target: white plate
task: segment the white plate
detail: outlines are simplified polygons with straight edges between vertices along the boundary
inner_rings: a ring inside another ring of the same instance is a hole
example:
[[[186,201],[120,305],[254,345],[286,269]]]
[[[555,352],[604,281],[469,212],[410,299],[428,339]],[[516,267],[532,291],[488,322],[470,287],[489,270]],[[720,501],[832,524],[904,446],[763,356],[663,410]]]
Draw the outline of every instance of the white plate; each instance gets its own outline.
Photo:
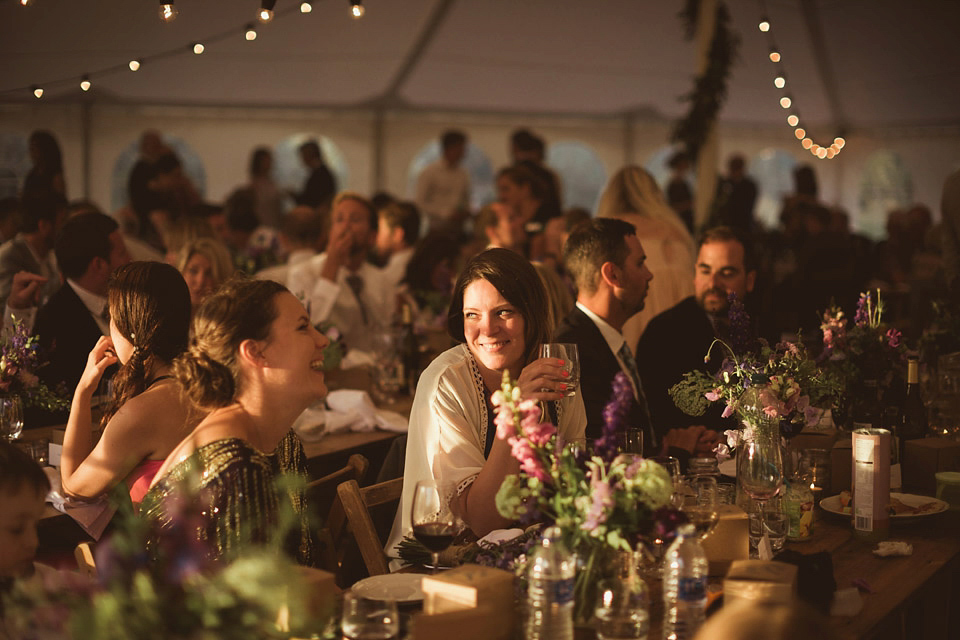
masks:
[[[931,502],[937,503],[933,510],[918,514],[908,513],[891,515],[891,521],[905,521],[928,516],[935,515],[944,511],[948,510],[949,506],[946,502],[927,496],[923,496],[912,494],[890,493],[891,500],[895,498],[907,505],[914,507]],[[841,506],[839,495],[824,498],[820,501],[820,505],[823,510],[833,514],[849,517],[853,514],[849,512],[845,512]]]
[[[409,603],[422,601],[424,597],[421,587],[422,574],[402,573],[394,573],[369,577],[354,584],[351,590],[354,594],[367,599],[393,601],[400,603]]]
[[[732,457],[718,464],[718,469],[721,474],[728,477],[736,478],[736,457]]]

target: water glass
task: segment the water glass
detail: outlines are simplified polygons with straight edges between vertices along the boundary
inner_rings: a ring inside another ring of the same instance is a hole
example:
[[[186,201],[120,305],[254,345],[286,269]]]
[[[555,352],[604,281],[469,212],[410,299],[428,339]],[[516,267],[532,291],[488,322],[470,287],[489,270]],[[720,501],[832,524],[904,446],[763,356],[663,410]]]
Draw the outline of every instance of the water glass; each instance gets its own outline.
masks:
[[[681,474],[679,461],[676,457],[670,456],[655,456],[647,458],[665,468],[672,478],[674,491],[672,499],[673,505],[678,507],[682,497],[682,491],[683,477]]]
[[[540,353],[540,357],[563,359],[564,362],[563,369],[568,375],[561,380],[567,384],[564,394],[567,396],[574,396],[580,381],[580,366],[577,345],[572,343],[546,343],[541,346]]]
[[[619,453],[625,453],[642,455],[643,451],[643,432],[639,429],[628,429],[617,434],[617,449]]]
[[[766,534],[770,542],[772,553],[776,553],[783,549],[789,528],[789,519],[782,506],[782,501],[777,497],[764,503],[754,502],[749,517],[749,541],[751,557],[756,558],[761,538]]]
[[[596,607],[594,611],[597,637],[601,640],[647,639],[649,631],[649,598],[646,585],[640,578],[630,580],[605,580],[600,582],[598,586]]]
[[[718,522],[718,484],[715,477],[705,475],[687,477],[682,494],[680,508],[689,518],[701,540],[705,539],[715,528]]]
[[[17,439],[21,435],[23,427],[23,413],[21,400],[19,396],[0,396],[0,436],[9,442]]]
[[[360,597],[348,591],[344,596],[343,607],[341,619],[341,629],[344,637],[353,640],[386,640],[399,637],[399,617],[396,603],[392,601],[373,600]]]

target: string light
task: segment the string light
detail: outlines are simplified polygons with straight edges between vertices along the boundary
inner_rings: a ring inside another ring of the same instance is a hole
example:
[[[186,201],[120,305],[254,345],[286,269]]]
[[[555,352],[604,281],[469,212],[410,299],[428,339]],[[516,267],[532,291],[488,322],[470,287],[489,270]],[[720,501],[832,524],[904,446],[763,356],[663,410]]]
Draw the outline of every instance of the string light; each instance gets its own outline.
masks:
[[[254,41],[257,37],[257,32],[253,23],[248,23],[245,28],[245,39],[248,41]]]
[[[134,72],[139,70],[141,66],[141,64],[139,60],[135,59],[132,59],[128,64],[129,69]]]
[[[305,1],[300,3],[300,12],[305,14],[306,13],[311,13],[313,8],[312,6],[312,2],[308,1]]]
[[[87,92],[91,87],[91,83],[89,79],[89,75],[84,75],[80,83],[80,87],[82,91]]]
[[[199,55],[203,53],[205,49],[204,45],[203,44],[198,42],[198,43],[193,44],[192,49],[194,54]]]
[[[781,107],[792,111],[787,118],[787,123],[794,128],[794,135],[804,149],[809,151],[816,157],[822,159],[833,159],[843,147],[843,139],[838,137],[830,146],[816,144],[805,129],[799,127],[800,119],[797,113],[795,100],[789,95],[781,95],[779,102]],[[759,0],[760,11],[759,30],[766,34],[770,62],[776,65],[776,72],[774,78],[774,86],[778,89],[785,89],[787,75],[782,63],[782,52],[774,40],[771,23],[766,14],[764,0]]]
[[[362,0],[350,0],[351,8],[351,14],[354,19],[358,19],[362,18],[365,14],[365,9],[362,4]]]
[[[168,23],[176,19],[179,14],[179,12],[174,3],[173,0],[160,0],[159,15],[160,18],[163,22]]]
[[[35,86],[31,88],[34,95],[37,99],[40,99],[43,95],[44,91],[41,87]]]
[[[32,0],[19,0],[19,4],[24,7],[26,7],[32,4]]]
[[[261,7],[258,12],[257,15],[258,20],[262,23],[268,23],[272,21],[274,17],[274,8],[276,4],[276,0],[261,0]]]

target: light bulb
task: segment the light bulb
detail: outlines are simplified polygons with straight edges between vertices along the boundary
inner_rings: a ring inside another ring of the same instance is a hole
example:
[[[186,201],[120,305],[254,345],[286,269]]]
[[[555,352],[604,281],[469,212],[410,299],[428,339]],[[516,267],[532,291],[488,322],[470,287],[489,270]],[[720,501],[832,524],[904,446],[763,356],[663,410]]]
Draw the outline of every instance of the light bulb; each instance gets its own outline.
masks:
[[[260,9],[257,14],[258,20],[262,23],[268,23],[272,20],[274,16],[274,12],[269,9]]]
[[[781,75],[777,76],[774,80],[774,84],[776,88],[781,89],[785,87],[785,83],[786,83],[785,79],[786,78]]]
[[[819,151],[821,147],[817,144],[812,144],[810,150],[813,155],[816,155]]]
[[[827,149],[826,154],[827,158],[830,159],[834,158],[836,154],[837,153],[833,147]]]
[[[809,138],[804,138],[801,142],[801,146],[805,149],[809,149],[812,147],[813,143],[811,139]]]
[[[841,137],[836,137],[833,143],[837,145],[838,149],[842,149],[845,145],[845,139]]]
[[[245,26],[245,39],[248,41],[254,41],[257,37],[257,33],[255,28],[252,23]]]
[[[362,0],[351,0],[351,14],[354,19],[358,19],[362,18],[365,14],[365,9],[362,4]]]
[[[34,87],[33,89],[33,93],[37,99],[40,99],[43,95],[44,91],[42,88],[38,87]]]
[[[818,148],[818,149],[816,154],[819,159],[825,159],[827,156],[827,149],[822,147]]]
[[[195,54],[199,55],[203,53],[205,49],[204,45],[201,43],[195,43],[192,49]]]
[[[87,92],[91,87],[91,83],[88,76],[84,75],[80,83],[80,87],[82,91]]]
[[[798,140],[802,140],[805,136],[805,130],[802,128],[799,128],[795,129],[795,135]]]
[[[794,126],[795,128],[799,122],[799,117],[794,114],[792,114],[788,116],[787,121],[790,126]]]
[[[780,104],[782,108],[787,109],[791,106],[792,102],[790,97],[785,96],[780,99]]]
[[[769,55],[769,58],[772,62],[776,63],[780,62],[781,58],[781,54],[777,51],[776,50],[772,50]]]
[[[25,7],[30,5],[32,4],[32,0],[18,0],[22,7],[23,6]]]
[[[312,3],[308,1],[305,1],[300,3],[300,13],[312,13]]]
[[[140,69],[141,64],[139,60],[136,59],[132,59],[128,64],[130,70],[132,71],[136,71]]]
[[[758,27],[761,32],[768,32],[770,29],[770,23],[766,17],[763,17],[759,23]]]
[[[167,1],[161,0],[158,14],[161,20],[168,23],[176,19],[179,14],[179,12],[172,1]]]

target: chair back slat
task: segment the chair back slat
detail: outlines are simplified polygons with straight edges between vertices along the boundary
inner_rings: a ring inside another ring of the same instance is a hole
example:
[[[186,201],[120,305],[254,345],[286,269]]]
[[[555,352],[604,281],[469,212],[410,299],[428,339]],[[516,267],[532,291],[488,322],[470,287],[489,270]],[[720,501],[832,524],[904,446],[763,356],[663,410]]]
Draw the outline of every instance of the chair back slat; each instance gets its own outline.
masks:
[[[385,574],[389,571],[383,548],[383,544],[378,535],[369,508],[399,502],[403,484],[403,478],[397,478],[386,482],[362,488],[353,480],[340,484],[336,490],[347,522],[359,549],[365,566],[371,576]]]

